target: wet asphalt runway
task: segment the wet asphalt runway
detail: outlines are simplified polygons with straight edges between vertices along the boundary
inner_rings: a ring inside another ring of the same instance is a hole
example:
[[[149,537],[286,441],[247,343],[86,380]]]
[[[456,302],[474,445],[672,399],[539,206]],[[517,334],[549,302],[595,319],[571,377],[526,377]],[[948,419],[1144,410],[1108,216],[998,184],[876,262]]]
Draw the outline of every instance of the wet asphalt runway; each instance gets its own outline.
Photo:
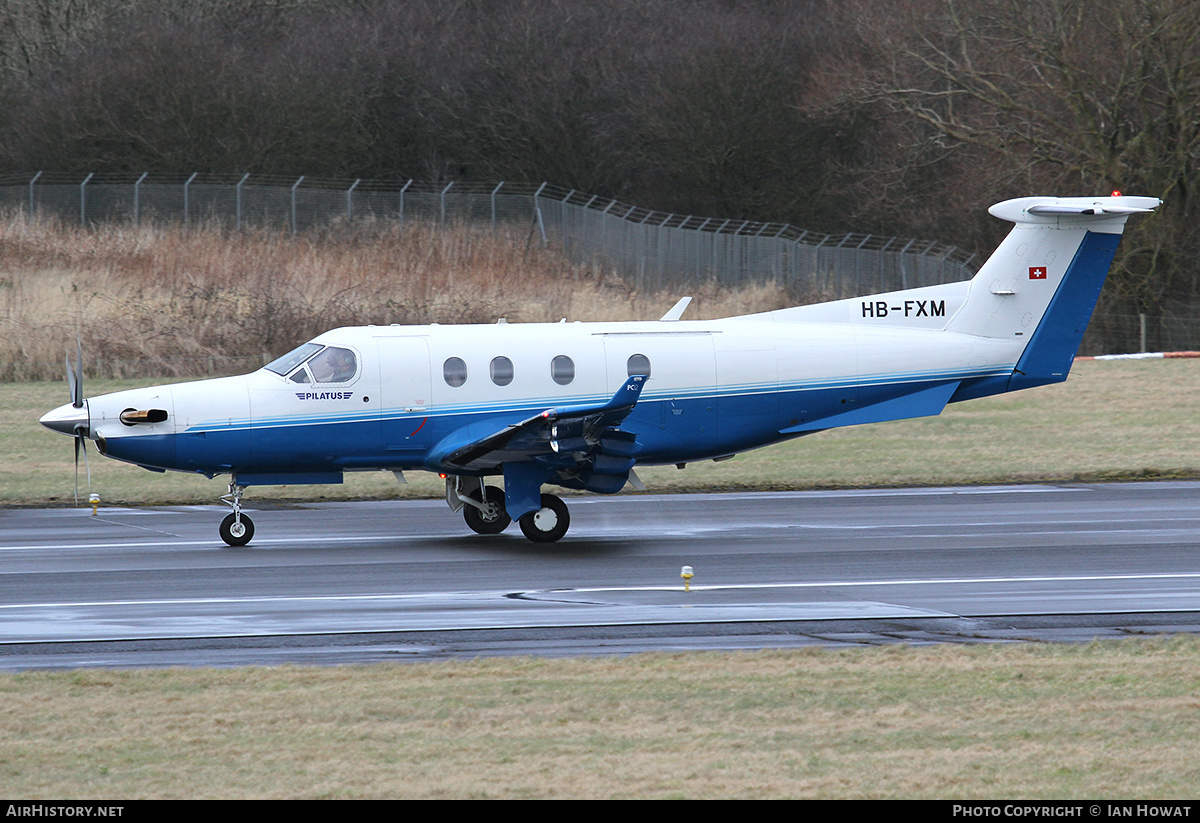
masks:
[[[982,487],[818,492],[568,498],[573,527],[557,545],[530,544],[515,526],[499,537],[475,536],[441,501],[331,503],[253,511],[257,537],[247,548],[227,548],[216,534],[224,509],[213,506],[136,509],[0,510],[0,669],[105,665],[226,665],[423,659],[494,654],[566,655],[705,648],[778,648],[818,644],[1079,640],[1147,633],[1200,631],[1200,482]],[[695,570],[687,592],[679,571],[686,564]]]

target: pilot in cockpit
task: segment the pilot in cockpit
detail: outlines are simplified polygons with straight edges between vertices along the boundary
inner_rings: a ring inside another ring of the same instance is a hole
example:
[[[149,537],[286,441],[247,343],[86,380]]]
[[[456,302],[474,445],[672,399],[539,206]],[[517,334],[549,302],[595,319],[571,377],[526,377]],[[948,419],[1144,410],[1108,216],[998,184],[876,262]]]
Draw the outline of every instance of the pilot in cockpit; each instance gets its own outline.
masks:
[[[341,348],[331,347],[316,357],[310,364],[315,378],[319,383],[339,383],[348,381],[354,376],[356,369],[356,359],[351,351]]]

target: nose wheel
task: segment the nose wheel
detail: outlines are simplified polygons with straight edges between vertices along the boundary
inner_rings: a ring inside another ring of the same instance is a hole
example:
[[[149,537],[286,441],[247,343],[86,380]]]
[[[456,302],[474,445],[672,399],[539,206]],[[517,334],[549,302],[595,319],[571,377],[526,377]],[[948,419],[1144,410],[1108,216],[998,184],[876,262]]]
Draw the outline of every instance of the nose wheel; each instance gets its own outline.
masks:
[[[252,521],[246,514],[230,514],[225,517],[220,525],[219,532],[222,540],[230,546],[237,547],[244,546],[249,543],[254,534],[254,525]]]
[[[233,508],[233,512],[225,517],[220,524],[219,533],[223,541],[230,546],[237,547],[248,545],[254,534],[254,525],[251,519],[241,512],[241,500],[245,487],[237,485],[235,476],[231,481],[229,487],[229,493],[221,498]]]

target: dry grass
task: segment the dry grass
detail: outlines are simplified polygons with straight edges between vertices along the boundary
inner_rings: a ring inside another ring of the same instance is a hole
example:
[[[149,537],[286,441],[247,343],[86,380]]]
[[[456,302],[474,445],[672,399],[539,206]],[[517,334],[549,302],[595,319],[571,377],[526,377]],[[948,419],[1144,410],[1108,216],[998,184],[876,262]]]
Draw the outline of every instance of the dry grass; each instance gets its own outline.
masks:
[[[446,231],[416,223],[299,236],[264,230],[237,232],[169,226],[110,224],[84,230],[45,219],[30,221],[18,216],[0,220],[0,382],[60,378],[64,354],[82,340],[91,377],[194,376],[249,370],[326,330],[343,325],[494,322],[499,316],[518,321],[657,319],[680,295],[639,293],[621,279],[596,267],[571,263],[551,251],[527,245],[527,231],[461,227]],[[732,293],[710,285],[699,289],[688,317],[703,318],[779,308],[788,302],[783,289],[770,284]]]
[[[503,659],[363,667],[29,673],[0,677],[0,782],[11,796],[30,798],[250,797],[559,798],[691,798],[872,797],[949,798],[1173,798],[1194,796],[1200,788],[1193,743],[1200,732],[1200,643],[1183,637],[1172,640],[1066,646],[986,646],[644,656],[569,660]]]

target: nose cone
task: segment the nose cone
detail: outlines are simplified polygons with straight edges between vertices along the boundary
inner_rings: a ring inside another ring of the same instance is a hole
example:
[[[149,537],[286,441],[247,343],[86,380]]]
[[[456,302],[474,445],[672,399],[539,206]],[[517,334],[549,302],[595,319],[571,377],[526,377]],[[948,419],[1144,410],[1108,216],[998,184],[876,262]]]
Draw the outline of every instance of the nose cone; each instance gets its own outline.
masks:
[[[90,432],[90,419],[87,404],[85,400],[83,406],[78,407],[68,404],[60,407],[44,415],[39,422],[47,428],[72,436],[78,435],[89,436]]]

